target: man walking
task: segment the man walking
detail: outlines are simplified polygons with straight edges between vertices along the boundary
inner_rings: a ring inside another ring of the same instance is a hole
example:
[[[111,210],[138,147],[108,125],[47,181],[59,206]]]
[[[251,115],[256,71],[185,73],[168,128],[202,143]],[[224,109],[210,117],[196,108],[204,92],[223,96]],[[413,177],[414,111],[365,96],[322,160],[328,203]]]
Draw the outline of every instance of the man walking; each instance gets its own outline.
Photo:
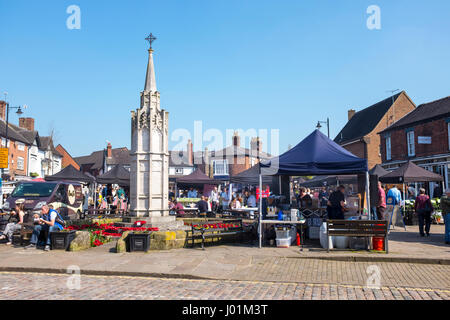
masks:
[[[378,200],[377,209],[376,211],[377,215],[376,219],[385,220],[386,204],[386,195],[384,190],[380,181],[378,183]]]
[[[425,231],[427,236],[430,236],[431,217],[432,209],[432,205],[429,196],[425,194],[425,189],[420,187],[420,195],[416,198],[414,206],[416,212],[418,216],[419,224],[419,228],[420,236],[423,237],[425,236],[424,229],[425,224]]]

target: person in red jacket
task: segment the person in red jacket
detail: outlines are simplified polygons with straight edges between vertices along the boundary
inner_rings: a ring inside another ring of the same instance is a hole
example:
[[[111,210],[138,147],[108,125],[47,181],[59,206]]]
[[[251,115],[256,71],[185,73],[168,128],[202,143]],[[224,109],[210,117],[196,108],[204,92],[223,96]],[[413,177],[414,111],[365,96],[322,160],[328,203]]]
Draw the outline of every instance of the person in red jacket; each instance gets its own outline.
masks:
[[[417,197],[414,204],[415,212],[417,213],[419,222],[419,228],[420,236],[425,237],[424,228],[425,224],[425,231],[427,236],[430,236],[431,216],[433,208],[429,196],[425,194],[425,189],[421,188]]]

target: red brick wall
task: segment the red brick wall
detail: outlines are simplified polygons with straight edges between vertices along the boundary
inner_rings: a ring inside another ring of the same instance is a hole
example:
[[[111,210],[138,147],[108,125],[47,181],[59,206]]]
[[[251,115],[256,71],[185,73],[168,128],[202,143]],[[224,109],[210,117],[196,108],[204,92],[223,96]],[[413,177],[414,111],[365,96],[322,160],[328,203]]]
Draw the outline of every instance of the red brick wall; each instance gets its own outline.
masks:
[[[18,147],[20,143],[15,141],[10,141],[9,146],[9,174],[13,179],[16,175],[25,176],[27,175],[28,157],[28,146],[24,144],[24,150],[22,151],[19,150]],[[17,161],[19,157],[22,157],[24,163],[23,170],[19,170],[18,167],[18,163]]]
[[[356,156],[361,158],[365,158],[364,143],[360,141],[347,145],[343,146],[344,148]]]
[[[80,166],[76,163],[67,151],[60,145],[58,145],[55,149],[63,156],[62,161],[62,168],[64,168],[70,165],[71,165],[77,169],[78,170],[80,170]]]
[[[415,157],[431,156],[450,152],[449,151],[448,130],[448,126],[446,122],[446,118],[427,122],[413,126],[414,130],[415,146]],[[405,128],[396,130],[390,132],[391,136],[391,161],[396,160],[404,160],[408,159],[407,140]],[[418,136],[432,136],[432,144],[418,144]],[[383,134],[381,138],[382,148],[382,156],[383,162],[386,162],[386,153],[385,138]]]
[[[30,131],[34,131],[34,118],[26,117],[28,118],[19,118],[19,127],[22,128],[26,129]]]

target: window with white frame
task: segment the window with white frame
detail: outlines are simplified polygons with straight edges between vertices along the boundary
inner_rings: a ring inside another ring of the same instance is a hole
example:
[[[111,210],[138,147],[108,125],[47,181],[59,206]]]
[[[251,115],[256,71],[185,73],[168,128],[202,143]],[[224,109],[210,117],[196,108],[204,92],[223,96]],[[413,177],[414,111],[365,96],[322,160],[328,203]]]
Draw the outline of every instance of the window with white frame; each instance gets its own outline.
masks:
[[[415,156],[415,139],[414,132],[415,131],[411,130],[407,132],[407,140],[408,156]]]
[[[25,144],[20,142],[18,142],[17,149],[20,151],[24,151],[25,149]]]
[[[388,135],[384,138],[386,138],[386,160],[391,160],[391,137],[392,136]]]
[[[5,147],[6,145],[6,139],[4,138],[2,138],[1,143],[2,147]],[[10,142],[9,144],[10,140],[8,138],[8,148],[10,144]]]
[[[228,175],[228,162],[225,158],[225,160],[215,160],[213,161],[213,165],[214,175]]]
[[[17,169],[20,170],[24,170],[24,158],[22,157],[18,157],[17,160]]]

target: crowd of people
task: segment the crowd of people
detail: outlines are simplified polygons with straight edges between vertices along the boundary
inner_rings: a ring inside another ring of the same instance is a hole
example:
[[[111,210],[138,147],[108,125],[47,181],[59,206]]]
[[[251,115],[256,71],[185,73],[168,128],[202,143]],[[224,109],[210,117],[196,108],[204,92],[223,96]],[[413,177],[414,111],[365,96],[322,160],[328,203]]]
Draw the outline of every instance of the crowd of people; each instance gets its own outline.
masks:
[[[199,199],[196,203],[196,207],[200,213],[215,212],[222,212],[229,209],[235,210],[236,209],[240,209],[244,207],[248,207],[252,208],[257,207],[256,195],[254,190],[245,189],[240,192],[230,192],[229,188],[225,187],[220,190],[216,185],[208,194],[200,193],[197,189],[191,188],[186,191],[180,190],[179,192],[180,198]],[[169,210],[179,215],[185,214],[185,209],[182,203],[178,202],[173,191],[169,193]]]
[[[122,210],[124,211],[127,210],[129,201],[128,200],[128,190],[118,186],[114,187],[110,184],[103,186],[98,186],[96,192],[97,198],[96,205],[95,203],[97,209],[111,209],[111,211]]]

